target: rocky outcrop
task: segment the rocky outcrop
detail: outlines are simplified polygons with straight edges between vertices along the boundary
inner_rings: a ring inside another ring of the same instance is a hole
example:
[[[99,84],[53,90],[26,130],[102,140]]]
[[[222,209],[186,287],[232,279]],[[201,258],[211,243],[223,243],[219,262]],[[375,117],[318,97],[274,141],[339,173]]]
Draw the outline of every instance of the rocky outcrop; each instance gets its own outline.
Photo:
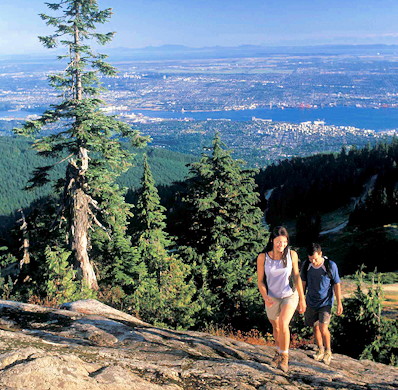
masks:
[[[88,300],[65,305],[60,310],[9,301],[0,301],[0,390],[51,390],[56,389],[81,390],[203,390],[207,389],[224,390],[236,389],[243,390],[350,389],[364,390],[377,389],[390,390],[398,388],[398,369],[369,361],[360,361],[336,354],[329,367],[310,358],[311,351],[295,350],[291,352],[290,372],[286,374],[270,365],[273,352],[273,347],[251,345],[226,338],[198,332],[182,332],[153,327],[134,317],[113,309],[96,301]]]

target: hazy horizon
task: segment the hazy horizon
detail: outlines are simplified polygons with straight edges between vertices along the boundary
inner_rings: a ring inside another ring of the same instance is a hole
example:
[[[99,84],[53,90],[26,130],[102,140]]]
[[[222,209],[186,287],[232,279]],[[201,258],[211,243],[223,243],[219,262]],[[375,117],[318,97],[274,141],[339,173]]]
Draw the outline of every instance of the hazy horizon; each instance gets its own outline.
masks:
[[[307,0],[298,1],[294,0],[248,0],[244,3],[237,0],[200,0],[188,4],[181,0],[155,0],[151,1],[139,0],[128,2],[121,0],[98,0],[100,9],[111,7],[114,13],[109,23],[99,27],[101,32],[116,31],[115,39],[106,47],[139,49],[169,45],[181,45],[193,48],[216,47],[214,46],[231,47],[250,45],[269,47],[281,46],[355,45],[372,44],[394,45],[398,43],[398,30],[395,17],[398,13],[398,2],[391,0],[354,0],[350,2],[338,0],[332,3],[322,0],[315,2]],[[55,14],[48,9],[43,0],[2,0],[2,19],[0,23],[0,55],[31,54],[38,54],[46,52],[37,39],[37,35],[47,35],[53,31],[39,18],[38,13]]]

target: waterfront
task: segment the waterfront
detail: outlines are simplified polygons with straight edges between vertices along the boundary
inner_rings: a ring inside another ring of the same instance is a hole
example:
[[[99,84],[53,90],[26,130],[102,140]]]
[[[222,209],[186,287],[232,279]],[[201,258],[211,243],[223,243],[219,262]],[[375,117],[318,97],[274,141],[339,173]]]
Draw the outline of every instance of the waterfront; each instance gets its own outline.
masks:
[[[378,109],[370,108],[344,107],[326,107],[314,109],[290,108],[257,109],[247,110],[211,111],[199,111],[195,112],[185,111],[170,111],[140,110],[140,109],[128,111],[128,113],[141,114],[147,117],[169,119],[182,119],[186,118],[196,120],[210,120],[227,119],[233,121],[251,121],[253,117],[260,119],[284,122],[299,123],[309,121],[324,121],[326,125],[343,126],[351,126],[362,129],[368,129],[377,131],[381,131],[393,129],[398,129],[398,108],[382,108]],[[33,114],[40,114],[36,112],[20,111],[0,111],[0,119],[8,119],[13,118],[20,119]]]
[[[390,108],[382,108],[378,109],[368,108],[344,107],[329,107],[325,108],[312,109],[290,108],[286,108],[241,110],[198,112],[174,112],[139,110],[131,111],[136,114],[140,113],[148,117],[173,118],[177,119],[190,118],[195,120],[218,119],[228,119],[234,121],[249,121],[254,117],[260,119],[285,122],[298,123],[309,121],[324,121],[326,125],[345,126],[351,126],[363,129],[368,129],[378,131],[393,129],[398,129],[398,109]]]

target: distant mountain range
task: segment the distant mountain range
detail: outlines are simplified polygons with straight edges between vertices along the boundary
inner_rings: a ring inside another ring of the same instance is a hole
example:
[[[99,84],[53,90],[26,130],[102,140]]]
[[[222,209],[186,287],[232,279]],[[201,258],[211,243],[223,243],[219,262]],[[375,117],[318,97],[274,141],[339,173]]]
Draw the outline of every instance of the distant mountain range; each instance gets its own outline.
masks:
[[[339,55],[343,54],[368,55],[375,55],[398,54],[398,45],[333,45],[311,46],[285,46],[273,47],[250,45],[244,45],[233,47],[223,47],[219,46],[196,48],[178,45],[166,45],[157,47],[147,47],[140,49],[118,48],[106,50],[115,60],[117,57],[132,59],[185,59],[216,58],[263,57],[273,55],[323,55]]]
[[[165,45],[156,47],[152,46],[141,48],[127,48],[123,47],[113,48],[104,48],[99,51],[110,55],[112,60],[166,60],[228,58],[263,57],[275,55],[341,55],[345,54],[350,55],[398,55],[398,45],[372,44],[374,45],[328,45],[306,46],[270,46],[244,45],[233,47],[225,47],[219,46],[195,48],[181,45]],[[31,60],[39,60],[42,58],[55,57],[57,53],[52,50],[47,53],[42,54],[6,55],[0,56],[0,60],[16,60],[25,61],[29,58]]]

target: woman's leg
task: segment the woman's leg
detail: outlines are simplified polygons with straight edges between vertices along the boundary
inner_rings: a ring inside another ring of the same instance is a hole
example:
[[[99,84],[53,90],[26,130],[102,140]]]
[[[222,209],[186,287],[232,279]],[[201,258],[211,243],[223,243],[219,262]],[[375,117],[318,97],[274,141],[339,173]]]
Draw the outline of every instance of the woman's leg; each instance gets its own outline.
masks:
[[[281,353],[281,357],[278,362],[278,366],[283,372],[288,372],[288,353],[290,342],[290,331],[289,327],[290,321],[297,307],[297,301],[294,305],[290,304],[286,304],[282,306],[281,312],[279,318],[279,346]]]
[[[297,307],[297,305],[286,304],[282,306],[281,312],[279,318],[279,331],[278,344],[281,351],[288,351],[290,343],[290,334],[289,325],[292,317]]]
[[[280,335],[279,326],[279,318],[275,319],[277,320],[269,320],[271,323],[273,330],[273,335],[275,342],[275,344],[278,350],[279,344],[279,333]]]

